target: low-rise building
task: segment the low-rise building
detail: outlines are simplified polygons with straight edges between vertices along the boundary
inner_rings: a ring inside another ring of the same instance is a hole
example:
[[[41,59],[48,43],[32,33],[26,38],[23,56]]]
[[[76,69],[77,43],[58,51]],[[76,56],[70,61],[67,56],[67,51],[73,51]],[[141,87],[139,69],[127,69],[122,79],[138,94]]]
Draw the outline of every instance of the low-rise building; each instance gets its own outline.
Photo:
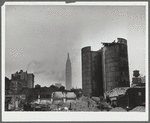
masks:
[[[132,86],[142,84],[140,83],[145,83],[145,76],[143,77],[140,76],[139,70],[134,70],[133,73],[132,82]]]
[[[64,86],[60,83],[56,83],[55,86],[59,88],[62,86]]]
[[[28,88],[34,88],[34,74],[30,73],[28,74],[27,75],[27,84]]]
[[[17,70],[17,72],[11,75],[11,80],[13,81],[17,81],[21,82],[22,86],[22,88],[34,88],[34,74],[32,73],[27,73],[27,71],[25,72],[22,70],[21,69],[19,73]]]
[[[13,91],[11,92],[16,94],[21,93],[22,87],[22,86],[21,82],[17,81],[12,81],[10,84],[10,90]]]

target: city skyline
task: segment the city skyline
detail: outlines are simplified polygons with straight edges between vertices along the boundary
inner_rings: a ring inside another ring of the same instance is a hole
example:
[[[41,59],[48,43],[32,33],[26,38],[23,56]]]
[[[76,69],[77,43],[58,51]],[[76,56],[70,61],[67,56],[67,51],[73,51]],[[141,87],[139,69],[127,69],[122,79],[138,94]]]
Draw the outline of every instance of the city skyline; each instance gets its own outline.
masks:
[[[127,40],[128,48],[129,59],[130,81],[133,75],[133,70],[138,69],[142,75],[146,75],[145,67],[146,39],[145,32],[146,20],[145,6],[81,6],[59,6],[55,5],[51,6],[30,6],[26,5],[24,6],[6,5],[6,15],[5,24],[6,30],[5,45],[6,43],[5,52],[5,75],[10,79],[11,74],[22,69],[24,71],[32,72],[35,76],[35,85],[39,84],[42,86],[49,86],[56,83],[61,83],[65,86],[65,69],[66,55],[69,51],[72,61],[72,86],[80,88],[82,87],[81,70],[81,49],[86,46],[91,46],[92,50],[96,51],[102,48],[101,42],[111,42],[119,38],[124,38]]]

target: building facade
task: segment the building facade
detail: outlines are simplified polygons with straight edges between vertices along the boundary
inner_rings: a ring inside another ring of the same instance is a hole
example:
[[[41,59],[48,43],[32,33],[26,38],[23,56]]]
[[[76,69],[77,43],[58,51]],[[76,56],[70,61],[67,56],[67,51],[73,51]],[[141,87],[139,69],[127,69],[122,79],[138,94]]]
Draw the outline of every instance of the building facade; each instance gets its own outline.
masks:
[[[142,83],[142,81],[141,77],[133,77],[132,80],[132,84],[138,84]]]
[[[10,90],[10,88],[11,80],[9,78],[5,77],[5,94],[9,94]]]
[[[69,57],[69,53],[68,52],[68,56],[66,64],[66,90],[70,90],[72,87],[72,73],[71,62]]]
[[[97,51],[91,51],[91,47],[89,46],[87,47],[83,47],[81,53],[82,51],[82,84],[83,94],[87,96],[98,96],[103,95],[103,86],[102,79],[103,81],[102,76],[102,52],[101,50]]]
[[[18,81],[22,84],[22,88],[33,88],[34,86],[34,74],[30,73],[27,73],[27,71],[25,72],[22,71],[24,70],[20,70],[20,72],[17,71],[17,72],[11,75],[11,80],[14,81]]]
[[[20,70],[20,72],[17,71],[17,72],[11,75],[11,80],[13,81],[17,81],[21,82],[23,88],[27,88],[28,87],[27,84],[27,71],[25,72],[22,71],[24,70]]]
[[[22,86],[21,82],[17,81],[11,81],[10,88],[10,89],[14,94],[18,94],[21,93],[22,87]]]
[[[132,85],[137,85],[143,83],[145,83],[145,77],[141,77],[139,71],[140,70],[134,70],[133,73],[132,81]]]
[[[102,43],[104,46],[98,51],[91,51],[91,47],[90,46],[82,48],[81,52],[82,58],[82,85],[83,93],[84,95],[99,96],[103,95],[104,92],[111,90],[117,87],[128,87],[130,86],[129,77],[128,55],[127,44],[127,40],[122,38],[118,38],[116,43],[115,41],[111,43]]]
[[[127,41],[127,40],[119,37],[117,42],[107,43],[101,43],[105,46],[102,49],[102,55],[103,73],[103,84],[104,92],[108,91],[117,87],[128,87],[130,86],[129,77],[129,73],[128,58]]]
[[[28,74],[27,75],[27,80],[28,88],[34,88],[34,74],[30,73]]]

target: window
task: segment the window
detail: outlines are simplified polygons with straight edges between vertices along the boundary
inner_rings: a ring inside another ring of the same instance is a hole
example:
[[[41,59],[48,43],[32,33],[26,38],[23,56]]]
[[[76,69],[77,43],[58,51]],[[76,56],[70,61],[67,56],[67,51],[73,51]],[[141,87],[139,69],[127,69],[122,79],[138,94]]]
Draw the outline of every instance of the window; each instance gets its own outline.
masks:
[[[138,92],[138,96],[141,96],[143,94],[140,92]]]

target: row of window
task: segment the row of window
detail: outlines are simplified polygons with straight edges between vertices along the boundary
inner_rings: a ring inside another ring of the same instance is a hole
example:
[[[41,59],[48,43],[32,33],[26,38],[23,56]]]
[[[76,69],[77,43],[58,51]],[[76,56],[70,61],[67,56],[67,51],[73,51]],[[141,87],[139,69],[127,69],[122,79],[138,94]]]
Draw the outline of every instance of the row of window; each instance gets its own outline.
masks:
[[[119,57],[112,57],[114,58],[109,58],[105,59],[105,63],[118,62],[119,61]]]
[[[112,67],[116,67],[114,66],[118,67],[119,66],[119,62],[114,62],[106,64],[105,63],[105,67],[107,68],[110,67],[108,68]]]
[[[108,72],[110,72],[119,71],[119,67],[117,66],[112,66],[114,67],[109,67],[105,69],[106,74]]]
[[[105,81],[110,82],[120,82],[129,81],[129,76],[121,77],[123,76],[119,77],[113,77],[105,78]]]
[[[110,72],[105,74],[105,77],[109,77],[120,76],[120,72],[119,71],[117,72]]]
[[[91,85],[91,80],[84,80],[82,84],[85,85]]]

